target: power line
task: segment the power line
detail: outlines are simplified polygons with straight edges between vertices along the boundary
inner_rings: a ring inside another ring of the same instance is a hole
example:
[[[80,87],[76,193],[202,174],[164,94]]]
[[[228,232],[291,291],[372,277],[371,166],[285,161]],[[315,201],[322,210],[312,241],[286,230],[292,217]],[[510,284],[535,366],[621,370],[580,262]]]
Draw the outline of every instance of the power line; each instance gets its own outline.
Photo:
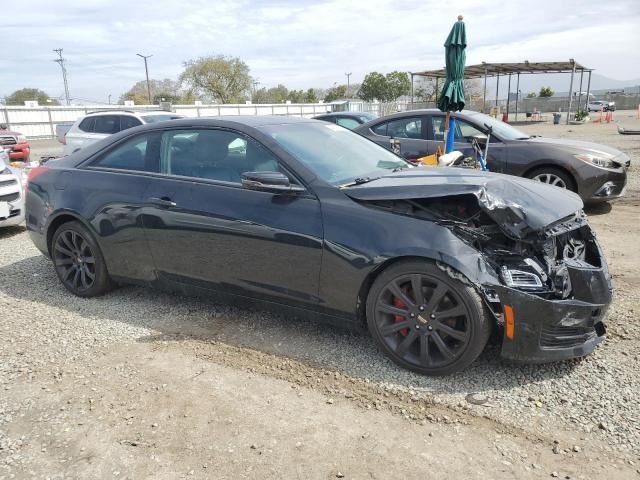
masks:
[[[62,71],[65,93],[66,105],[69,106],[70,104],[70,98],[65,64],[65,60],[62,55],[63,49],[61,48],[56,49],[52,50],[57,53],[59,58],[53,60],[60,65]]]

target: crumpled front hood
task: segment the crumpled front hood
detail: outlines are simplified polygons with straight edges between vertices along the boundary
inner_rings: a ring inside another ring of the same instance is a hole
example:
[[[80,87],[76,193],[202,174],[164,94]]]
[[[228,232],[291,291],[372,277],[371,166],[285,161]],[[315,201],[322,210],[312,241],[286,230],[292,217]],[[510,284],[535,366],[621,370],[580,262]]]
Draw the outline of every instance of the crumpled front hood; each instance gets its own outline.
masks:
[[[343,192],[354,200],[365,201],[399,200],[429,198],[438,198],[471,194],[475,196],[481,209],[490,217],[510,236],[522,239],[533,233],[541,233],[558,222],[569,219],[583,208],[583,202],[576,194],[562,189],[526,179],[500,174],[455,168],[433,168],[418,167],[391,174],[365,184],[344,188]]]
[[[620,155],[624,152],[608,146],[595,143],[581,141],[568,139],[539,137],[532,137],[526,140],[521,140],[525,143],[536,143],[562,147],[569,147],[574,149],[577,151],[588,151],[584,153],[603,153],[615,157]]]

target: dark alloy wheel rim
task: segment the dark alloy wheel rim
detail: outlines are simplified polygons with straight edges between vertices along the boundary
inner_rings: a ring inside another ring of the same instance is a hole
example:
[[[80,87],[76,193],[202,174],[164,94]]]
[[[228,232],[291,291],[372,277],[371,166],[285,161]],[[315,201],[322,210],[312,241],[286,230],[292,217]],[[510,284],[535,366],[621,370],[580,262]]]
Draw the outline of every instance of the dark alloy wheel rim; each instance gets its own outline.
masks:
[[[377,330],[388,348],[399,358],[417,367],[424,368],[432,368],[445,367],[453,363],[462,356],[470,340],[470,312],[459,294],[451,287],[442,281],[432,276],[424,274],[409,274],[398,277],[387,284],[378,296],[375,317]]]
[[[55,266],[59,273],[64,284],[75,290],[81,291],[85,291],[91,288],[95,281],[95,259],[88,242],[78,233],[72,230],[67,230],[58,235],[54,248],[54,258]]]

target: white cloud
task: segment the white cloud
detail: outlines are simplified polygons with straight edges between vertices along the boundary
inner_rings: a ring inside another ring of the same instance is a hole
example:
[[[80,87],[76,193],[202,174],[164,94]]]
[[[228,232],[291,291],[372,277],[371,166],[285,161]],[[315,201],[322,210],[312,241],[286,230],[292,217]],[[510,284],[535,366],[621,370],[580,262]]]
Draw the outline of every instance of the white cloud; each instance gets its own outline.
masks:
[[[491,4],[478,0],[448,2],[419,0],[390,1],[384,0],[337,0],[317,1],[270,0],[264,1],[230,0],[177,2],[167,0],[145,1],[71,0],[60,2],[28,0],[27,5],[11,3],[3,7],[3,27],[0,31],[3,53],[0,63],[0,96],[25,86],[40,87],[55,96],[62,92],[59,68],[53,61],[53,48],[64,47],[72,96],[102,100],[110,93],[116,96],[144,77],[143,63],[135,53],[153,54],[149,66],[152,78],[176,77],[181,70],[183,61],[207,54],[223,54],[239,56],[249,64],[253,75],[264,85],[283,83],[292,88],[325,87],[345,81],[344,72],[353,72],[351,82],[358,82],[369,71],[409,70],[414,71],[441,67],[444,61],[442,44],[458,13],[464,13],[468,34],[467,63],[507,61],[567,60],[571,58],[597,70],[599,74],[618,79],[640,78],[640,32],[640,5],[634,0],[563,2],[543,0],[534,3],[521,0]]]

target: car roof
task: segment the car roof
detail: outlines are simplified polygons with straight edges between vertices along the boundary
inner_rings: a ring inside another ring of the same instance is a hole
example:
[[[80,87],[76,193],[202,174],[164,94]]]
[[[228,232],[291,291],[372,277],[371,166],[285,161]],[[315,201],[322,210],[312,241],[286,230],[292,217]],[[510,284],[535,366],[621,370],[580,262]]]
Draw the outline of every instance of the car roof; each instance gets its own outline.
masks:
[[[160,114],[162,113],[170,115],[175,114],[175,113],[164,110],[141,110],[119,109],[107,109],[103,110],[100,110],[89,112],[85,115],[88,116],[92,115],[113,114],[132,114],[136,115],[155,114]]]
[[[339,116],[356,117],[358,118],[363,115],[367,115],[369,113],[367,112],[360,112],[347,111],[343,112],[331,112],[317,115],[317,116],[313,117],[313,118],[324,117],[334,117]]]
[[[129,129],[125,130],[119,133],[125,132],[151,130],[159,128],[168,128],[181,127],[185,128],[202,127],[220,127],[235,128],[242,126],[253,128],[269,125],[294,124],[307,123],[325,123],[318,120],[309,119],[297,117],[267,115],[262,116],[237,115],[237,116],[188,117],[183,117],[178,119],[168,120],[158,123],[149,123]]]
[[[366,125],[370,123],[377,123],[391,119],[400,118],[410,117],[418,115],[433,114],[439,114],[443,115],[446,113],[436,108],[430,108],[428,109],[421,109],[409,110],[395,113],[379,117],[373,120],[369,121]],[[459,112],[450,112],[454,116],[460,116],[481,114],[481,112],[470,110],[463,110]]]

